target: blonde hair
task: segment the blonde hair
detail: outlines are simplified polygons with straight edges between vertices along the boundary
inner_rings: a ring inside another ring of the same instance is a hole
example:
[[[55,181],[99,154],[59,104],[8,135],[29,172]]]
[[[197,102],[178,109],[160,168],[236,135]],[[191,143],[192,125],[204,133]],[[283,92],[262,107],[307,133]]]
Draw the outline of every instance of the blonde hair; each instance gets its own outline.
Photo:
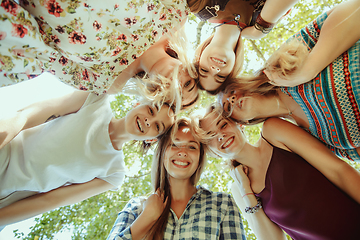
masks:
[[[267,61],[265,65],[265,69],[272,72],[277,72],[285,77],[290,76],[295,73],[298,69],[302,67],[309,53],[306,46],[305,46],[300,42],[293,38],[287,42],[280,47],[277,51],[275,51]]]
[[[204,90],[210,94],[215,95],[222,91],[228,84],[232,82],[232,79],[236,78],[239,75],[242,70],[243,65],[244,61],[244,44],[242,39],[241,36],[240,36],[234,50],[235,56],[235,61],[234,66],[232,70],[225,80],[217,89],[209,91],[204,89],[202,85],[201,85],[199,80],[197,77],[197,81],[199,89]],[[211,42],[214,36],[214,34],[212,34],[212,35],[199,45],[195,51],[194,62],[195,67],[197,72],[197,76],[199,76],[199,64],[202,53]]]
[[[180,67],[176,67],[172,73],[171,77],[167,78],[159,74],[151,74],[153,75],[145,74],[136,76],[129,81],[129,83],[125,86],[124,91],[127,93],[143,96],[142,97],[161,105],[161,103],[166,102],[175,107],[175,112],[178,113],[182,108],[182,94],[179,82],[179,73]],[[197,80],[197,72],[193,63],[188,58],[186,54],[187,44],[186,36],[183,27],[174,33],[166,35],[169,39],[168,44],[170,50],[176,54],[176,58],[182,63],[181,68],[192,78]],[[196,101],[191,104],[192,106]]]

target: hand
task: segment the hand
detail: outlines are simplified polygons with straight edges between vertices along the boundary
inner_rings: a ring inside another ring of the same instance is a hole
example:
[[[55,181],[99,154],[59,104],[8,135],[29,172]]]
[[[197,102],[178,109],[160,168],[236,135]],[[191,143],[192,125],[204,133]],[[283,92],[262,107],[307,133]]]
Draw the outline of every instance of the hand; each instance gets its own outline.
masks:
[[[285,76],[279,71],[274,71],[264,70],[265,75],[266,75],[269,80],[269,83],[275,86],[285,86],[290,87],[297,86],[301,84],[305,83],[313,79],[313,76],[307,71],[298,70],[290,75]]]
[[[234,180],[237,185],[238,189],[239,188],[241,195],[243,195],[250,192],[253,192],[250,185],[250,181],[248,177],[249,172],[249,168],[248,167],[243,165],[239,165],[234,169],[231,170],[229,174]]]
[[[155,221],[159,218],[163,211],[166,205],[168,199],[167,198],[164,203],[164,199],[164,193],[157,189],[155,193],[150,195],[143,204],[143,213],[145,213],[145,215]]]
[[[268,34],[265,34],[258,30],[253,26],[249,27],[247,27],[241,31],[241,37],[243,37],[247,39],[255,39],[253,40],[259,39],[267,35]]]

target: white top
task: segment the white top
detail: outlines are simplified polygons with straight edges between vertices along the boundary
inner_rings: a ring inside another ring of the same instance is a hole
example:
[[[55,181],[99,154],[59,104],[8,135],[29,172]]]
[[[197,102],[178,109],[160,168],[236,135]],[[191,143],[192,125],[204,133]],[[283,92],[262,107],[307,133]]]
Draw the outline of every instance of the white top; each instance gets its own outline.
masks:
[[[77,183],[84,183],[96,178],[102,179],[114,185],[115,189],[122,184],[125,174],[126,169],[122,152],[114,149],[110,140],[108,129],[109,124],[113,116],[107,95],[97,96],[94,94],[90,94],[81,109],[76,113],[70,114],[32,128],[23,131],[0,151],[0,207],[7,205],[19,199],[28,193],[16,193],[12,195],[21,195],[20,198],[8,196],[16,191],[24,191],[46,192],[68,184]],[[4,204],[5,200],[10,201]],[[27,195],[35,194],[31,192]]]

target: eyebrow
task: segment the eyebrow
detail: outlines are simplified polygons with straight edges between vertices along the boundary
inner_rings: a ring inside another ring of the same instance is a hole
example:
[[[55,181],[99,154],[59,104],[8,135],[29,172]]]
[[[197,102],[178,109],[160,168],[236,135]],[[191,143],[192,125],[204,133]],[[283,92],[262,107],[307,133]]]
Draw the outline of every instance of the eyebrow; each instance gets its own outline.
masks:
[[[159,107],[155,104],[154,106],[157,110],[158,111],[159,111]]]
[[[163,130],[160,132],[163,133],[164,132],[166,128],[164,122],[161,122],[162,126],[163,126]]]

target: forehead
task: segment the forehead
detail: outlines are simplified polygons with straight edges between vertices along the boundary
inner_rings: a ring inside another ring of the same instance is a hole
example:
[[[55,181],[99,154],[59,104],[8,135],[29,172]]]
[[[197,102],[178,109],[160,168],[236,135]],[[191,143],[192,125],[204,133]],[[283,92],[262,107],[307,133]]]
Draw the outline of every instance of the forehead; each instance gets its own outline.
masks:
[[[195,139],[192,134],[190,127],[186,126],[181,126],[180,128],[179,126],[177,133],[176,131],[175,138],[176,140],[185,141],[195,141]]]
[[[157,119],[165,122],[165,124],[171,125],[173,123],[174,117],[174,113],[167,105],[163,105],[160,109],[158,106],[155,106],[156,109],[158,109],[158,114],[156,116]]]
[[[205,130],[215,129],[217,125],[218,122],[224,118],[218,113],[214,110],[208,114],[202,119],[201,124],[201,128],[203,128]]]

